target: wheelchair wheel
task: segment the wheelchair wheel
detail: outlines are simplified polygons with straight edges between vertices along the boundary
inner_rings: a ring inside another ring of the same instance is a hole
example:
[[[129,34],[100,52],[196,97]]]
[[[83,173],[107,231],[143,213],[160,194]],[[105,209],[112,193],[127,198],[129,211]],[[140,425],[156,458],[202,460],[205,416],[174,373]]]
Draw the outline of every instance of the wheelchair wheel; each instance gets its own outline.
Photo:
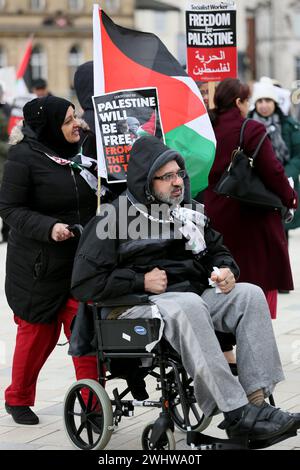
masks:
[[[154,424],[154,422],[150,422],[144,429],[142,435],[141,441],[143,450],[175,450],[176,446],[176,444],[173,432],[168,428],[163,434],[154,448],[150,447],[150,440],[152,431]]]
[[[73,446],[80,449],[89,450],[95,450],[104,449],[110,439],[113,429],[113,416],[111,402],[105,390],[98,382],[88,379],[84,379],[74,383],[67,392],[64,402],[64,426],[68,437]]]
[[[201,432],[205,430],[209,425],[211,423],[212,417],[206,417],[200,410],[196,403],[192,403],[188,405],[189,418],[191,425],[191,430],[194,431]],[[180,402],[170,404],[169,412],[172,419],[176,427],[183,432],[187,432],[186,425],[185,426],[184,416]]]
[[[201,432],[206,429],[209,425],[213,417],[207,417],[204,415],[195,401],[193,385],[192,384],[192,380],[186,373],[183,369],[179,371],[182,384],[185,390],[186,402],[188,410],[188,414],[192,431],[196,431]],[[175,386],[175,392],[171,395],[169,403],[169,412],[172,419],[176,427],[183,432],[187,432],[181,400],[180,396],[176,387],[176,382],[173,370],[170,372],[169,377]]]

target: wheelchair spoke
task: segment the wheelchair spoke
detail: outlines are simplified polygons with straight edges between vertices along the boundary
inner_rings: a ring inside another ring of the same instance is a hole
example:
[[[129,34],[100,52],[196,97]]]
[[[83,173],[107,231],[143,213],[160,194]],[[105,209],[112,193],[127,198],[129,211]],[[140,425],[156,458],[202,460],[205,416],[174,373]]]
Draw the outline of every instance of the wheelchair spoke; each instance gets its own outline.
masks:
[[[93,435],[92,425],[88,420],[86,424],[86,425],[88,440],[88,441],[91,446],[94,442]]]
[[[84,423],[82,423],[79,427],[75,434],[76,438],[79,438],[80,436],[80,435],[85,427]]]
[[[86,406],[83,399],[81,394],[81,390],[77,389],[75,393],[76,393],[76,396],[78,400],[82,410],[85,412],[86,410]]]
[[[82,414],[81,412],[69,411],[68,410],[68,415],[73,416],[80,416],[81,418]]]
[[[91,409],[93,402],[93,400],[94,394],[92,390],[90,390],[89,393],[88,399],[86,407],[86,412],[88,413]]]
[[[201,421],[201,417],[197,409],[197,407],[194,403],[190,405],[190,409],[191,409],[195,417],[198,422]]]

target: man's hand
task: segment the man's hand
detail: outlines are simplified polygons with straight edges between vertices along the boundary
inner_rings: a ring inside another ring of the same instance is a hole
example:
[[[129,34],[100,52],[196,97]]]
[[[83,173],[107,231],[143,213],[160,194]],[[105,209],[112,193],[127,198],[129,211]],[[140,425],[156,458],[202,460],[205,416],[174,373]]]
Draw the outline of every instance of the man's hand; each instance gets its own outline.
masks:
[[[56,223],[53,227],[51,233],[51,237],[54,241],[59,242],[64,241],[70,238],[74,237],[74,234],[66,228],[69,226],[66,224],[60,223]]]
[[[144,275],[144,287],[146,292],[150,292],[156,294],[160,294],[165,292],[167,287],[167,276],[165,271],[157,268],[154,268],[153,270],[149,272]]]
[[[234,275],[229,268],[220,268],[220,273],[219,277],[215,272],[212,272],[211,276],[211,280],[217,283],[218,286],[223,293],[228,293],[234,288],[235,284],[235,279]]]

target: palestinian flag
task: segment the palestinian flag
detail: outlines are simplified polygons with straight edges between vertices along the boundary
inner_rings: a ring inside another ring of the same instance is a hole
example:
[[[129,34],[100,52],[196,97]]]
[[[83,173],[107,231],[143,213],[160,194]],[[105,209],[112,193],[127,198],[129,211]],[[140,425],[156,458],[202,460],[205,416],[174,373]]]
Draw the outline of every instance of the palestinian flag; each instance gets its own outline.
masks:
[[[197,86],[163,44],[154,34],[141,32],[125,28],[115,24],[98,6],[94,4],[94,17],[93,21],[94,35],[94,88],[95,95],[121,90],[149,87],[157,87],[159,100],[162,123],[166,144],[179,152],[185,158],[187,170],[191,179],[192,195],[194,196],[207,186],[209,172],[212,165],[215,153],[215,137],[207,113]]]
[[[28,73],[28,67],[30,60],[32,51],[33,43],[33,35],[31,35],[28,40],[26,45],[25,50],[16,74],[16,95],[13,102],[9,120],[8,125],[8,133],[10,134],[13,128],[17,125],[19,121],[23,119],[23,107],[29,100],[33,98],[29,93],[25,80]]]
[[[149,120],[139,127],[138,131],[138,135],[140,136],[149,134],[155,136],[156,132],[156,114],[155,110],[154,110]]]
[[[33,35],[31,35],[28,40],[26,46],[25,51],[20,64],[18,68],[16,76],[17,80],[24,78],[25,75],[30,61],[32,51],[33,43]]]

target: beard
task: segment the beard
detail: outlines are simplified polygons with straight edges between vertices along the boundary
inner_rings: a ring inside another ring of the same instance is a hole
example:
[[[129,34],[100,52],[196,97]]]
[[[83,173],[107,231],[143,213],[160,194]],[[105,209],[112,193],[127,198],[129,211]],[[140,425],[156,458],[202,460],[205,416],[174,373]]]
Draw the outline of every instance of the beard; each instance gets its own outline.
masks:
[[[184,198],[184,186],[182,186],[181,189],[181,194],[177,196],[172,196],[172,192],[166,193],[158,192],[154,190],[153,189],[153,194],[157,200],[161,202],[166,203],[171,206],[175,206],[181,204]]]

